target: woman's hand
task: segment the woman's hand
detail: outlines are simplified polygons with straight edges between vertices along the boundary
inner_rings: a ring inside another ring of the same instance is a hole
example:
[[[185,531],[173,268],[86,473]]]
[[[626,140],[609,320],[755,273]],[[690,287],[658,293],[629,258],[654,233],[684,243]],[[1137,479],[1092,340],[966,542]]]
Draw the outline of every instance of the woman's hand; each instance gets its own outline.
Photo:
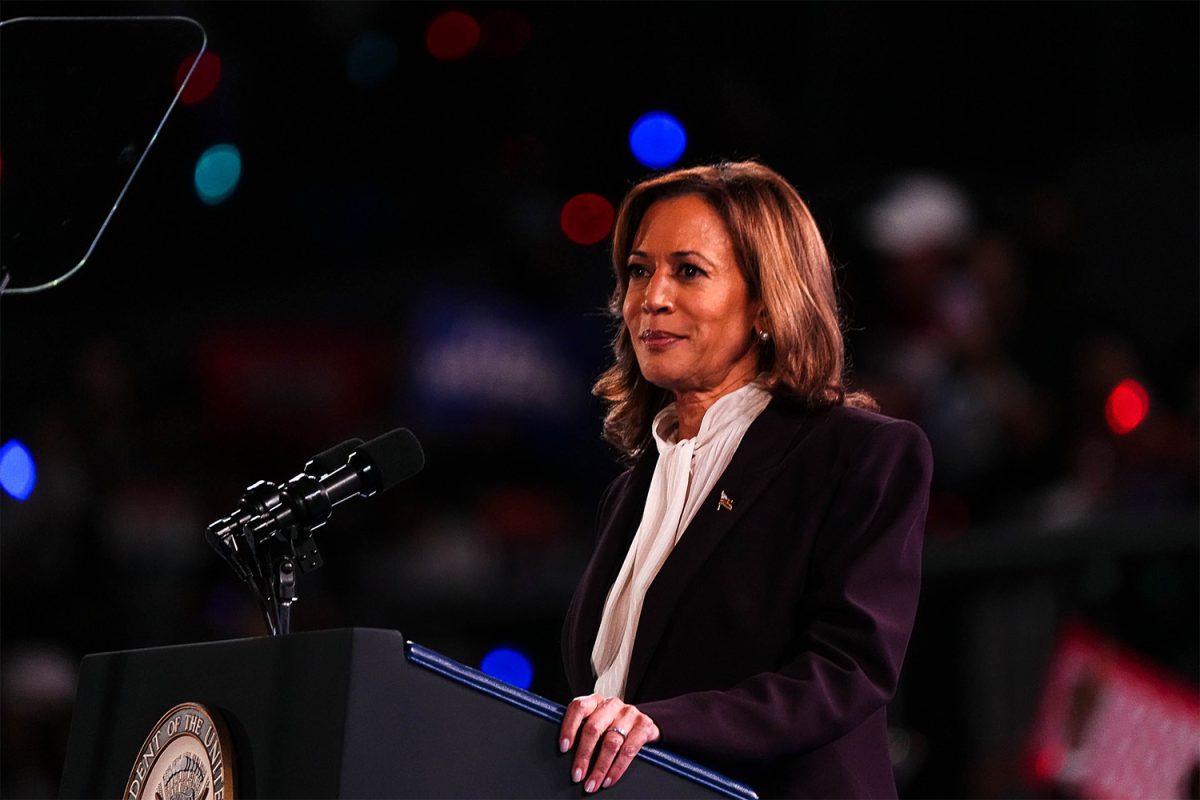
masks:
[[[560,729],[560,751],[566,752],[576,745],[576,754],[573,761],[571,779],[579,784],[586,772],[588,777],[583,790],[589,793],[610,786],[621,778],[632,760],[644,744],[658,740],[661,734],[653,720],[635,707],[616,698],[594,694],[575,698],[567,707]],[[587,773],[594,753],[595,758],[591,773]]]

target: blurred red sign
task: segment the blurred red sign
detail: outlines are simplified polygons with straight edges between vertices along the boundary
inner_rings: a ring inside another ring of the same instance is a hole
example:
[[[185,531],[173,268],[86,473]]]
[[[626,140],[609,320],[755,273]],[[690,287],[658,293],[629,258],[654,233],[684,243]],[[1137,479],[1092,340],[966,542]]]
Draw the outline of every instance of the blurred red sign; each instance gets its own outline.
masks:
[[[1074,624],[1064,631],[1050,665],[1029,743],[1029,766],[1036,783],[1060,796],[1095,798],[1192,798],[1200,768],[1200,697],[1195,686],[1190,686],[1083,625]]]

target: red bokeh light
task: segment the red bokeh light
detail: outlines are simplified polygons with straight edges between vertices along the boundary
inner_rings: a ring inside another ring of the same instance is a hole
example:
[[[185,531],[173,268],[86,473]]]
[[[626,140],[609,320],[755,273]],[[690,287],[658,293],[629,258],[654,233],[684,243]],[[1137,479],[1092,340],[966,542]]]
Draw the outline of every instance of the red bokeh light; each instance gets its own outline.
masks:
[[[481,37],[481,29],[475,19],[466,13],[455,11],[448,11],[439,15],[432,20],[426,31],[426,48],[433,57],[445,61],[457,60],[466,57],[478,44]]]
[[[212,94],[219,83],[221,75],[221,59],[211,51],[206,51],[200,58],[185,89],[180,97],[180,102],[186,105],[191,105],[201,102]],[[177,70],[174,82],[177,91],[182,84],[196,58],[193,53],[182,60]]]
[[[526,18],[514,11],[505,9],[493,12],[484,17],[481,23],[481,34],[480,51],[485,55],[495,57],[508,57],[516,54],[526,46],[532,37],[532,29]]]
[[[1059,773],[1065,761],[1065,753],[1062,747],[1056,744],[1047,743],[1038,749],[1032,759],[1032,768],[1035,780],[1040,783],[1047,783],[1053,780]]]
[[[1105,404],[1105,416],[1110,429],[1118,435],[1126,434],[1138,427],[1145,419],[1149,410],[1149,396],[1144,387],[1134,379],[1124,379],[1110,393]]]
[[[560,218],[560,225],[565,235],[571,240],[580,244],[593,244],[605,238],[611,230],[615,216],[612,204],[604,197],[591,193],[582,193],[573,197],[564,204]]]

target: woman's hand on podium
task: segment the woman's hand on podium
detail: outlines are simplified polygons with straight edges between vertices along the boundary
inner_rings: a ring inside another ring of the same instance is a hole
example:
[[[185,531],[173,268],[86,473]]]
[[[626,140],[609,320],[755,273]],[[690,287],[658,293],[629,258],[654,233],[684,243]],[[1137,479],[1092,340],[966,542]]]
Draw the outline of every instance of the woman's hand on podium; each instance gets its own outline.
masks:
[[[660,739],[660,732],[653,720],[635,707],[614,697],[594,694],[575,698],[567,707],[560,729],[560,751],[567,752],[575,745],[576,753],[572,766],[571,780],[578,784],[587,775],[584,791],[589,793],[608,787],[619,780],[643,745]]]

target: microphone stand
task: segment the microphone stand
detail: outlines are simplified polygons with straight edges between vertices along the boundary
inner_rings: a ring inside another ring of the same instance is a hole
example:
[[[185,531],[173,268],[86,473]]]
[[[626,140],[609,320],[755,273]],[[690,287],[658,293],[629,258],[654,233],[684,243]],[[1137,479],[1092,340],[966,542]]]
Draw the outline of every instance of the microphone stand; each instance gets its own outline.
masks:
[[[322,566],[323,562],[310,530],[299,526],[290,526],[285,536],[278,534],[273,538],[280,543],[280,552],[273,564],[273,606],[276,618],[275,635],[287,635],[290,631],[291,606],[299,599],[297,584],[299,574],[306,574]]]
[[[280,530],[271,530],[270,522],[260,517],[251,520],[241,527],[241,537],[248,546],[246,550],[251,556],[251,568],[246,578],[254,592],[265,617],[270,636],[288,635],[291,629],[291,607],[299,598],[297,582],[299,575],[310,573],[324,564],[310,529],[296,524]]]
[[[277,628],[276,635],[287,635],[290,631],[291,604],[299,598],[296,589],[296,578],[294,561],[286,556],[280,559],[276,576],[276,598]]]

